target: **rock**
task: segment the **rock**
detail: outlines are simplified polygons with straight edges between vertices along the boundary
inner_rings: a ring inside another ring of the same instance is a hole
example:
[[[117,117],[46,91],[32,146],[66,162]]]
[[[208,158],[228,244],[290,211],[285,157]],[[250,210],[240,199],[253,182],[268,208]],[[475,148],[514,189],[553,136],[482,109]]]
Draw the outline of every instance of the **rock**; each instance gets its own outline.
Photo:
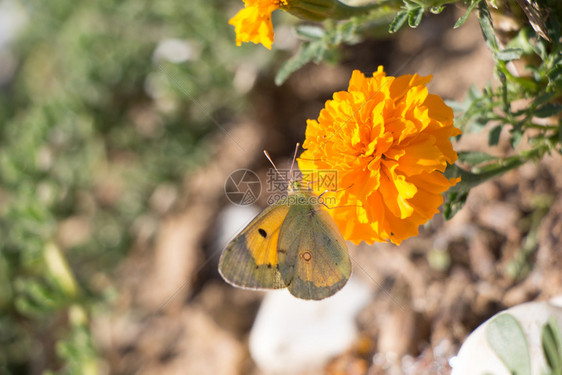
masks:
[[[288,374],[314,370],[322,367],[333,357],[346,351],[358,337],[358,331],[355,324],[355,319],[360,310],[370,301],[370,288],[357,278],[352,277],[344,288],[332,297],[319,301],[308,301],[295,298],[286,290],[268,292],[260,308],[250,335],[250,352],[257,365],[267,374]]]

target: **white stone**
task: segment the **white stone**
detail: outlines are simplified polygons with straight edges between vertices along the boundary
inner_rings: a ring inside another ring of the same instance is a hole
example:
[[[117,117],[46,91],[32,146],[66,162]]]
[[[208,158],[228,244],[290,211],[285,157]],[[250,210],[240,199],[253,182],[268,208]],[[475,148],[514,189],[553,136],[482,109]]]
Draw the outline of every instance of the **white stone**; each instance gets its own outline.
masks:
[[[319,301],[308,301],[295,298],[286,290],[268,292],[261,306],[250,334],[250,352],[257,365],[267,374],[292,374],[317,369],[326,364],[329,359],[343,352],[351,346],[358,334],[355,322],[356,316],[371,299],[370,287],[353,275],[345,287],[333,296]]]

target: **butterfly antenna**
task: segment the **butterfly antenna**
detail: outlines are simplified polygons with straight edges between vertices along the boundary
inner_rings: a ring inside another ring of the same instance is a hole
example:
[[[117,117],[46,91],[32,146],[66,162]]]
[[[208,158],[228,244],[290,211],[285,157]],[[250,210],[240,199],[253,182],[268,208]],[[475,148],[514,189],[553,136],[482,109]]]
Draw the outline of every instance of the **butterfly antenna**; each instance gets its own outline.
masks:
[[[266,157],[270,162],[279,176],[284,180],[285,180],[285,177],[280,173],[275,164],[272,160],[269,154],[265,149],[264,152],[264,153]]]
[[[289,177],[290,175],[292,178],[292,173],[293,169],[297,154],[300,144],[297,142],[295,149],[294,155],[292,161],[289,173]]]

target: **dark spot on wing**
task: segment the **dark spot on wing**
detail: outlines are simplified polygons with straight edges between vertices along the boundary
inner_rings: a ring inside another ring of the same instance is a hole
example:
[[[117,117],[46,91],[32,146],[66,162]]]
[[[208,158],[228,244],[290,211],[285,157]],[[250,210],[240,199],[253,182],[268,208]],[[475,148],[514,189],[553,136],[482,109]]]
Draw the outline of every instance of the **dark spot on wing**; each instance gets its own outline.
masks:
[[[285,254],[288,252],[286,250],[282,249],[278,249],[278,252],[281,253]]]
[[[267,232],[264,229],[260,228],[259,227],[258,231],[260,235],[264,238],[268,237],[267,236]]]

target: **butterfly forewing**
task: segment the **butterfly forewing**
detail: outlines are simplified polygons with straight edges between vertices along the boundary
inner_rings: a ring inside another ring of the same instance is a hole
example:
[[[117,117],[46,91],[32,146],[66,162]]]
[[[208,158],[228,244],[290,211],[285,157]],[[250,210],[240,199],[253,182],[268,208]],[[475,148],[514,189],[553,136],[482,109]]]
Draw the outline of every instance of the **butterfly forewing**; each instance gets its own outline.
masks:
[[[281,200],[263,211],[238,235],[229,243],[223,252],[219,264],[219,270],[224,279],[234,285],[254,289],[276,289],[285,287],[278,270],[277,245],[281,226],[289,210],[286,200]]]

